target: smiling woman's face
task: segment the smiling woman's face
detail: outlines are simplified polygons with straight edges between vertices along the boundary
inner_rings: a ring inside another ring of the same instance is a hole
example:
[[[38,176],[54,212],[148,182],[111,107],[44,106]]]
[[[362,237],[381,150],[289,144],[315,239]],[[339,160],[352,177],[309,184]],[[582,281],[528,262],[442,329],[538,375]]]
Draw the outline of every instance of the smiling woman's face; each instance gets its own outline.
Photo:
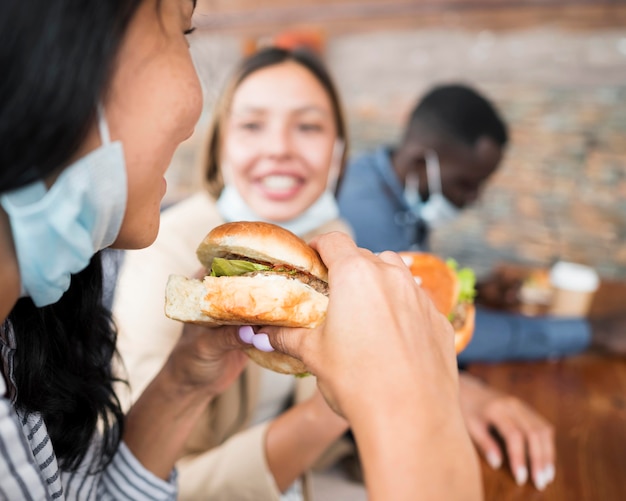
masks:
[[[330,168],[336,156],[333,151],[338,136],[331,101],[324,87],[308,69],[292,60],[258,70],[247,77],[235,91],[225,127],[221,165],[226,183],[233,184],[250,207],[261,218],[277,222],[290,220],[300,215],[316,201],[326,188]]]

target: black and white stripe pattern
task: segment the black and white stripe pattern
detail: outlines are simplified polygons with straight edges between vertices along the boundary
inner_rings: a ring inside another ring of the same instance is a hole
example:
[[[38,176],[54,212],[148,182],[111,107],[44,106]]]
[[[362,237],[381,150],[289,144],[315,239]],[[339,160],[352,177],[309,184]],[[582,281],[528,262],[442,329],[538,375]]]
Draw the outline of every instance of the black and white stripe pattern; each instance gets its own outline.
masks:
[[[3,397],[0,401],[0,499],[13,500],[33,500],[48,499],[47,491],[42,478],[36,465],[30,448],[21,430],[20,424],[9,401]],[[4,395],[6,391],[5,381],[0,373],[0,394]]]
[[[10,369],[15,348],[13,331],[0,332],[0,347],[3,370],[9,377],[8,383],[0,370],[0,500],[18,501],[25,500],[78,500],[93,501],[136,500],[141,501],[175,500],[177,495],[175,471],[167,482],[156,477],[142,466],[123,442],[111,463],[103,473],[89,474],[94,457],[93,452],[98,445],[96,440],[82,465],[74,472],[63,472],[59,467],[45,423],[39,414],[19,416],[7,395],[16,395],[11,387],[12,373]]]

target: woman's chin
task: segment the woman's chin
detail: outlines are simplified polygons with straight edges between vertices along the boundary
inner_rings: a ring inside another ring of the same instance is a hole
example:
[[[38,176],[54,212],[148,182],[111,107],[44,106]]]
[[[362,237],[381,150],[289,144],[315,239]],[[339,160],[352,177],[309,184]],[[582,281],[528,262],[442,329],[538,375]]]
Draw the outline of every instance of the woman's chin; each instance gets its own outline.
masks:
[[[254,212],[258,215],[260,219],[276,223],[282,223],[296,218],[302,214],[306,210],[301,207],[294,207],[287,204],[272,204],[271,208],[268,204],[263,204],[263,207],[253,208]]]
[[[114,242],[110,247],[114,249],[121,249],[130,250],[141,249],[149,246],[155,241],[158,234],[159,226],[159,221],[157,220],[155,224],[146,225],[142,227],[140,231],[127,229],[123,225],[118,236]]]

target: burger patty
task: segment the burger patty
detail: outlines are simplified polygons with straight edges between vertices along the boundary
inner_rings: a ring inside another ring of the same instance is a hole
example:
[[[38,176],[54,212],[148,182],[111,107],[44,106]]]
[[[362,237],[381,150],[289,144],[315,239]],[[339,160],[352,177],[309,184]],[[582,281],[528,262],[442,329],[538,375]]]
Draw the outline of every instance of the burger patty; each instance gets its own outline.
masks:
[[[318,292],[326,296],[329,296],[329,288],[328,283],[310,274],[285,264],[278,265],[271,263],[255,260],[244,256],[233,254],[229,254],[223,257],[226,259],[243,260],[260,264],[267,266],[272,267],[273,271],[257,271],[244,274],[241,276],[272,275],[280,274],[288,278],[298,280],[307,285],[308,285]]]
[[[289,279],[297,280],[311,287],[318,292],[326,296],[329,296],[329,288],[327,283],[314,276],[298,270],[293,269],[288,271],[260,271],[247,273],[241,276],[248,276],[265,275],[269,276],[282,275]]]

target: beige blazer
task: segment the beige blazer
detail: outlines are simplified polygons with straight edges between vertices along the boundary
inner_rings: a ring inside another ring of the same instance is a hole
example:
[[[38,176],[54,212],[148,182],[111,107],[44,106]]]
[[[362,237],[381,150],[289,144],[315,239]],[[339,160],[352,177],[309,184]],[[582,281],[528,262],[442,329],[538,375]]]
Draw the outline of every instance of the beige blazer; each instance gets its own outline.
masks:
[[[154,244],[146,249],[127,252],[118,279],[113,310],[118,329],[118,347],[124,366],[119,369],[130,383],[130,389],[120,386],[118,392],[126,408],[139,395],[160,369],[182,332],[182,325],[164,316],[164,288],[169,274],[194,275],[201,267],[195,256],[196,246],[212,228],[223,222],[211,197],[203,191],[164,211],[158,236]],[[230,501],[235,500],[279,500],[280,494],[268,467],[264,452],[265,432],[269,423],[249,427],[257,401],[261,368],[250,362],[242,375],[231,388],[213,401],[202,417],[187,444],[184,456],[178,463],[180,499],[196,500],[205,499]],[[311,395],[315,386],[314,377],[297,379],[294,399],[299,402]],[[336,230],[351,233],[349,228],[342,220],[334,220],[303,238],[309,239],[318,234]],[[309,480],[303,478],[305,499],[310,499]]]

